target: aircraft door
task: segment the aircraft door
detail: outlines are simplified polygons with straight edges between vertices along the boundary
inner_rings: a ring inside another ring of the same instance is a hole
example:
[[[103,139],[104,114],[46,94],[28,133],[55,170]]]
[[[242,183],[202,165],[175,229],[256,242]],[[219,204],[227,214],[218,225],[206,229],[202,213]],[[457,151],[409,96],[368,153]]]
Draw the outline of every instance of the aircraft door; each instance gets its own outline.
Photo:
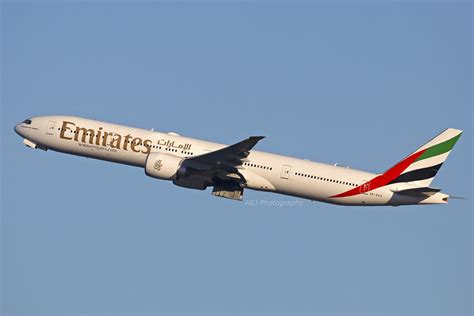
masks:
[[[54,135],[54,132],[56,128],[56,122],[54,121],[49,121],[47,126],[46,133],[46,134],[50,135]]]
[[[291,166],[287,165],[283,165],[281,172],[281,178],[284,179],[288,179],[290,174],[291,168]]]

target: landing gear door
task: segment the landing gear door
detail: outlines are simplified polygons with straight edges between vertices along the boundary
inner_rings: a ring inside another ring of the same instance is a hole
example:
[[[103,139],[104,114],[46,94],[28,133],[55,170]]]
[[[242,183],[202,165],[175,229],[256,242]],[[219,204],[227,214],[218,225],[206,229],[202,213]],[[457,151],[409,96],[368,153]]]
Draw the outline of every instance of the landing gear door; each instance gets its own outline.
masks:
[[[54,135],[54,132],[56,128],[56,122],[54,121],[49,121],[47,127],[46,134],[50,135]]]
[[[290,174],[291,168],[291,166],[287,165],[283,165],[281,172],[281,178],[284,179],[288,179]]]

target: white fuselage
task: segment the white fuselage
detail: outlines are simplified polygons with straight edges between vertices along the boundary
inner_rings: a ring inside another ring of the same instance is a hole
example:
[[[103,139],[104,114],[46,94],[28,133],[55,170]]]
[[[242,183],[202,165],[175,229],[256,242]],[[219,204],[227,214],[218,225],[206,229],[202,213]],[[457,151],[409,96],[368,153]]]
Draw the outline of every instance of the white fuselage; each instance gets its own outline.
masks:
[[[25,139],[25,143],[31,147],[49,149],[60,152],[140,167],[144,167],[149,153],[159,152],[181,157],[193,157],[226,147],[226,145],[186,137],[171,133],[165,133],[70,116],[44,116],[32,118],[31,125],[18,124],[14,130]],[[399,197],[391,191],[406,184],[400,183],[382,187],[371,191],[351,196],[334,198],[334,195],[355,188],[377,176],[377,174],[264,152],[251,150],[246,162],[238,169],[247,181],[246,188],[283,194],[318,201],[346,205],[392,205],[417,204],[421,202],[409,197]],[[421,203],[430,204],[430,198]],[[80,134],[76,132],[77,128],[83,129]],[[89,135],[87,130],[92,130],[94,135]]]

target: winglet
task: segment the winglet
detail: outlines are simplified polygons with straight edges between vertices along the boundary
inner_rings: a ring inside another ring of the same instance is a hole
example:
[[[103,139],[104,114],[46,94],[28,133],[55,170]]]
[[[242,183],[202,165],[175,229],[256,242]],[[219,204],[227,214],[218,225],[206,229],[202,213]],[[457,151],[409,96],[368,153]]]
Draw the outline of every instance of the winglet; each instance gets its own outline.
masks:
[[[252,144],[249,149],[250,149],[256,145],[259,141],[265,138],[265,136],[250,136],[247,140],[249,141],[249,145]],[[246,140],[242,141],[245,142],[245,141]]]

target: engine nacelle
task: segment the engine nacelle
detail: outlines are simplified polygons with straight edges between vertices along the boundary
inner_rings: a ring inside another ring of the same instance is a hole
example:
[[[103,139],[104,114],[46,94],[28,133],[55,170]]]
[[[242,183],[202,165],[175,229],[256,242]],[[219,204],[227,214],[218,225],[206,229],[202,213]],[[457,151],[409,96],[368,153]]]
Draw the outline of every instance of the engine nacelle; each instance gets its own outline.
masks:
[[[155,178],[166,180],[173,180],[177,179],[181,176],[185,176],[185,170],[181,166],[183,159],[179,157],[167,154],[157,153],[150,153],[147,157],[145,167],[145,173],[149,176]]]

